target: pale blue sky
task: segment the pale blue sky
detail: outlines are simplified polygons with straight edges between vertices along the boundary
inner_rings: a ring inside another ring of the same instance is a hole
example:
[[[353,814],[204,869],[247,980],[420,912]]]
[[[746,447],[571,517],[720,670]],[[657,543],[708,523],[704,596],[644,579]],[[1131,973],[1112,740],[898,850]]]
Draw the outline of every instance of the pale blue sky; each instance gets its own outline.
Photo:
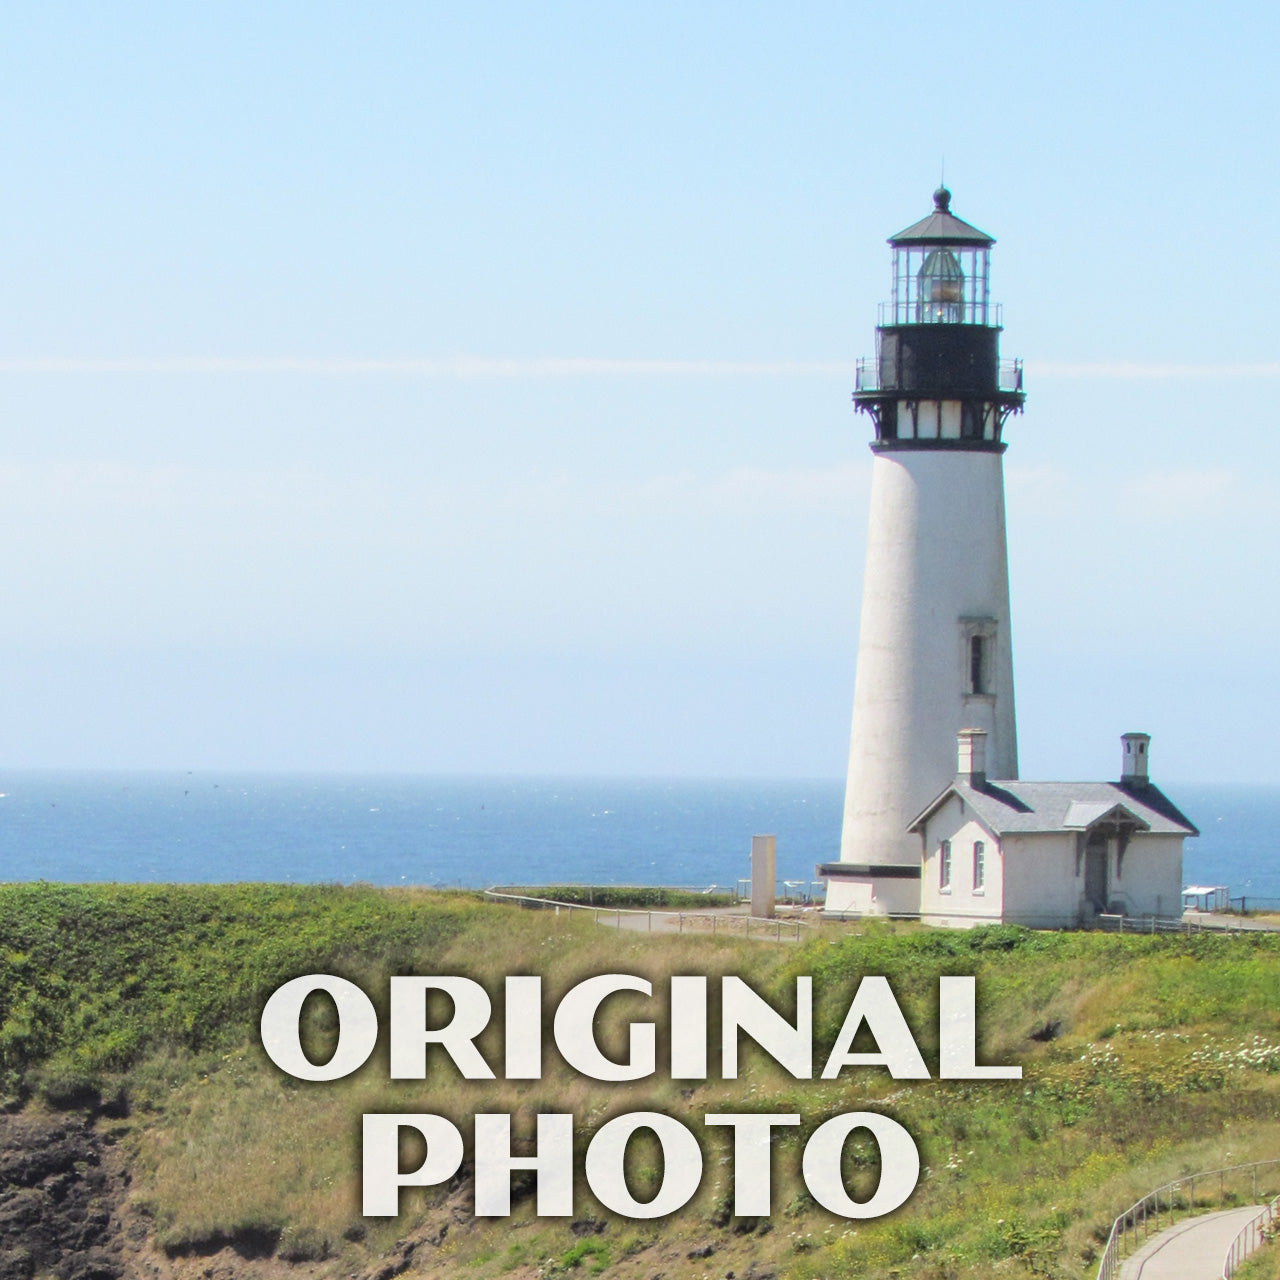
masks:
[[[0,763],[19,765],[840,776],[847,748],[869,477],[868,428],[849,405],[852,360],[872,351],[876,304],[888,293],[887,235],[925,214],[944,159],[955,212],[994,234],[993,293],[1005,306],[1004,354],[1027,360],[1028,412],[1006,432],[1016,677],[1023,776],[1110,776],[1121,730],[1151,731],[1158,778],[1279,782],[1280,346],[1271,226],[1279,211],[1277,21],[1272,5],[492,5],[450,5],[6,6],[0,75]]]

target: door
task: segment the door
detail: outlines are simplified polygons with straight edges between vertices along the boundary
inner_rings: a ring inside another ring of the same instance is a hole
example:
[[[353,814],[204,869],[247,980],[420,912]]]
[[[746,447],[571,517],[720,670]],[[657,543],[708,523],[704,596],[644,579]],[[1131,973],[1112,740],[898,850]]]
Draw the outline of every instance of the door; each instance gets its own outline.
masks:
[[[1085,863],[1085,898],[1096,913],[1106,912],[1108,903],[1108,850],[1105,840],[1095,842],[1092,838],[1086,848]]]

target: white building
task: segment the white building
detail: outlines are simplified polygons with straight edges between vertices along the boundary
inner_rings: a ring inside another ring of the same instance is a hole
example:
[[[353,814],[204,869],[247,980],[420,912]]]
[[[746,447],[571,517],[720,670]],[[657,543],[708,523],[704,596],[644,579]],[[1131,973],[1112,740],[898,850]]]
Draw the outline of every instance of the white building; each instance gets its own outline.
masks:
[[[955,926],[1007,922],[1039,927],[1084,926],[1102,912],[1135,917],[1172,917],[1182,915],[1182,842],[1199,831],[1148,778],[1149,736],[1135,733],[1123,735],[1122,775],[1119,782],[1036,782],[988,779],[985,774],[985,733],[972,729],[959,734],[959,769],[954,780],[939,792],[910,825],[921,854],[920,914],[927,922]]]

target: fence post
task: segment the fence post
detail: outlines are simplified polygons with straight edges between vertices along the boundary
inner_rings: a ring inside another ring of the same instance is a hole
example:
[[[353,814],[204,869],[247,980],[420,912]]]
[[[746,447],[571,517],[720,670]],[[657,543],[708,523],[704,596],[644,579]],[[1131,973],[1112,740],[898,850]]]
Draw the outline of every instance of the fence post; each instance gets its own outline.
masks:
[[[679,921],[679,933],[682,934],[683,932],[683,925],[684,921],[683,912],[680,912],[678,917]]]
[[[780,917],[776,922],[776,941],[780,943],[781,922]]]
[[[746,937],[749,941],[750,935],[750,928],[751,918],[749,914],[746,920]]]
[[[652,912],[651,910],[647,912],[647,931],[652,933]]]
[[[717,917],[713,911],[711,916],[712,922],[712,928],[713,938],[716,934],[717,924]]]

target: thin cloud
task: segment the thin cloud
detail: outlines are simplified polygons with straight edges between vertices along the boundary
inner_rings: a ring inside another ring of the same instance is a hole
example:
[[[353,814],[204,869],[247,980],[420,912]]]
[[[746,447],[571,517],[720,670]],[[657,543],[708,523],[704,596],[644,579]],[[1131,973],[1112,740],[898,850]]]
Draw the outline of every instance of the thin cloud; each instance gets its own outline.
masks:
[[[1103,378],[1129,380],[1170,381],[1186,379],[1231,378],[1268,378],[1280,375],[1280,361],[1221,364],[1115,362],[1067,363],[1046,361],[1026,361],[1025,366],[1028,375],[1077,379]]]
[[[0,373],[57,374],[222,374],[405,375],[429,378],[515,378],[605,376],[852,376],[856,365],[851,361],[732,361],[600,358],[572,357],[493,358],[463,356],[443,358],[366,359],[362,358],[251,358],[229,357],[115,358],[46,357],[0,358]]]

